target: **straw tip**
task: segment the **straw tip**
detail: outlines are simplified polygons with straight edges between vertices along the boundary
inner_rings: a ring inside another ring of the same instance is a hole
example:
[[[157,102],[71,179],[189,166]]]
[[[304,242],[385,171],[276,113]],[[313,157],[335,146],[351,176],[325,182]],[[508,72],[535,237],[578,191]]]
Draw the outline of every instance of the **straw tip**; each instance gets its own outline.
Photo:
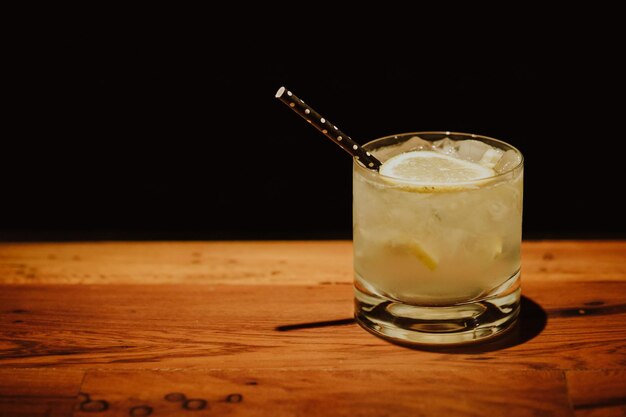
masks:
[[[284,86],[281,86],[276,93],[275,97],[278,98],[279,98],[283,95],[286,90]]]

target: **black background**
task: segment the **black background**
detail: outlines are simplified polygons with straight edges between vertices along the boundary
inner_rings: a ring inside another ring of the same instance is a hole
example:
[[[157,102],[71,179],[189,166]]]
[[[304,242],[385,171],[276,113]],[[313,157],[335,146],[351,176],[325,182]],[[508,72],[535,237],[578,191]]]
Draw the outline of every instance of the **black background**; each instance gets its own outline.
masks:
[[[505,23],[476,35],[473,26],[428,28],[413,24],[391,30],[374,27],[358,32],[347,30],[325,39],[300,30],[296,24],[281,24],[276,33],[239,24],[231,33],[183,23],[171,28],[168,20],[144,27],[132,21],[120,26],[114,21],[91,30],[89,21],[72,30],[24,31],[13,38],[14,56],[6,65],[13,71],[5,84],[10,90],[0,172],[3,180],[0,214],[0,240],[183,239],[256,239],[349,238],[351,234],[351,159],[274,98],[275,91],[283,84],[361,143],[388,134],[424,130],[444,130],[477,133],[502,139],[521,149],[526,158],[524,214],[525,238],[626,238],[623,206],[616,200],[623,194],[624,154],[622,79],[610,33],[594,38],[555,30],[532,38],[533,25],[504,34]],[[341,27],[325,21],[328,30]]]

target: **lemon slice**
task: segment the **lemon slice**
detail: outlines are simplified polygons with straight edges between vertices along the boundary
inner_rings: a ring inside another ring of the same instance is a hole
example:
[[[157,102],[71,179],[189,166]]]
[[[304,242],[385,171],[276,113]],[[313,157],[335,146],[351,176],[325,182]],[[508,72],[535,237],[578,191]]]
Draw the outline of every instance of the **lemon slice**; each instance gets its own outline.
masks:
[[[404,250],[409,253],[420,262],[430,270],[434,271],[438,265],[438,261],[430,254],[418,243],[414,241],[410,241],[405,243],[399,246]]]
[[[454,187],[464,183],[487,178],[495,175],[495,170],[469,161],[460,159],[444,154],[431,151],[411,151],[392,157],[381,166],[379,172],[385,176],[408,181],[413,185],[428,187],[440,187],[445,188],[450,186]]]

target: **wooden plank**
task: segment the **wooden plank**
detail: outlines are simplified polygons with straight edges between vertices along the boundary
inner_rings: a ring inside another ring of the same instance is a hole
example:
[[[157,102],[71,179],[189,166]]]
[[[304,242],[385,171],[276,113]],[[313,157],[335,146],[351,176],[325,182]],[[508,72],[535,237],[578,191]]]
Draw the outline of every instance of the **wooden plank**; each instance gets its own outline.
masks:
[[[578,280],[601,281],[615,280],[620,281],[626,281],[626,241],[538,241],[534,242],[522,242],[522,271],[524,280],[546,280],[565,281]]]
[[[0,417],[34,417],[43,416],[58,417],[71,416],[84,374],[82,371],[75,370],[27,369],[0,369]]]
[[[133,408],[142,412],[152,411],[155,416],[176,416],[186,414],[188,408],[203,408],[205,415],[234,416],[360,416],[364,417],[395,416],[527,416],[532,415],[571,416],[563,373],[559,371],[483,371],[475,370],[461,373],[435,370],[428,372],[407,369],[400,371],[294,370],[168,371],[108,371],[88,372],[81,390],[95,400],[106,401],[108,416],[131,416]],[[75,417],[87,417],[94,413],[76,412]],[[175,400],[181,397],[194,401],[168,401],[165,397],[172,393],[167,399]]]
[[[0,244],[0,282],[23,284],[72,284],[76,283],[97,284],[197,284],[202,283],[221,284],[268,284],[309,285],[323,283],[352,282],[352,242],[343,241],[325,242],[135,242],[15,244]],[[576,280],[626,280],[626,241],[592,241],[588,242],[566,241],[523,242],[523,280],[559,281]]]
[[[569,371],[566,374],[569,392],[576,417],[585,417],[626,416],[626,370],[622,368],[618,370]]]
[[[89,368],[188,368],[211,369],[253,368],[404,369],[439,369],[494,368],[526,370],[531,369],[596,369],[623,368],[626,361],[626,283],[609,281],[596,283],[572,282],[565,287],[559,283],[534,281],[524,284],[524,293],[545,309],[548,323],[543,323],[541,308],[524,318],[522,333],[533,326],[543,330],[531,340],[518,339],[515,333],[501,345],[479,345],[446,352],[413,350],[393,345],[371,335],[354,324],[344,324],[352,315],[352,289],[350,285],[284,286],[228,286],[110,285],[0,286],[0,335],[0,367],[26,367],[35,366]],[[278,331],[277,327],[294,325],[313,322],[313,326],[287,331]],[[318,322],[328,322],[332,325],[314,326]]]
[[[350,242],[340,241],[325,242],[166,242],[15,244],[0,244],[0,282],[23,284],[62,283],[69,284],[83,283],[96,284],[196,284],[200,283],[255,284],[268,284],[283,283],[303,285],[337,281],[348,282],[352,281],[352,248]]]

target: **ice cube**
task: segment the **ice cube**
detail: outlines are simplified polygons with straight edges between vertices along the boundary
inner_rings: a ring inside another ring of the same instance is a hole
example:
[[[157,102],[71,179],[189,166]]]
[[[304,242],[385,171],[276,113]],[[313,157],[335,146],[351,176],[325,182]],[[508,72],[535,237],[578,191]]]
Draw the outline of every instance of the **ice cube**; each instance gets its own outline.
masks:
[[[466,160],[473,162],[477,162],[480,161],[484,154],[488,151],[494,149],[489,144],[475,140],[463,140],[457,142],[458,150],[456,155],[460,158]]]
[[[495,148],[491,148],[486,151],[478,162],[481,165],[488,168],[494,168],[503,155],[504,151],[500,149]]]
[[[458,150],[458,146],[459,142],[451,140],[451,139],[447,137],[433,142],[433,150],[442,153],[450,155],[456,155]]]
[[[487,208],[493,220],[497,221],[501,221],[509,217],[510,211],[508,206],[502,201],[497,201],[497,200],[490,203]]]
[[[390,145],[392,146],[387,146],[375,149],[371,151],[374,156],[379,160],[383,162],[398,154],[403,153],[400,149],[400,145]]]
[[[507,150],[504,154],[496,164],[494,169],[499,173],[507,171],[517,166],[521,161],[521,157],[516,151],[512,150]]]
[[[402,147],[404,152],[410,151],[421,150],[432,150],[433,143],[429,141],[425,140],[420,137],[416,135],[410,138],[410,139],[403,143]]]
[[[432,150],[432,142],[423,139],[418,136],[414,136],[409,139],[401,143],[376,149],[372,152],[374,156],[383,162],[396,155],[410,151],[423,150]]]

